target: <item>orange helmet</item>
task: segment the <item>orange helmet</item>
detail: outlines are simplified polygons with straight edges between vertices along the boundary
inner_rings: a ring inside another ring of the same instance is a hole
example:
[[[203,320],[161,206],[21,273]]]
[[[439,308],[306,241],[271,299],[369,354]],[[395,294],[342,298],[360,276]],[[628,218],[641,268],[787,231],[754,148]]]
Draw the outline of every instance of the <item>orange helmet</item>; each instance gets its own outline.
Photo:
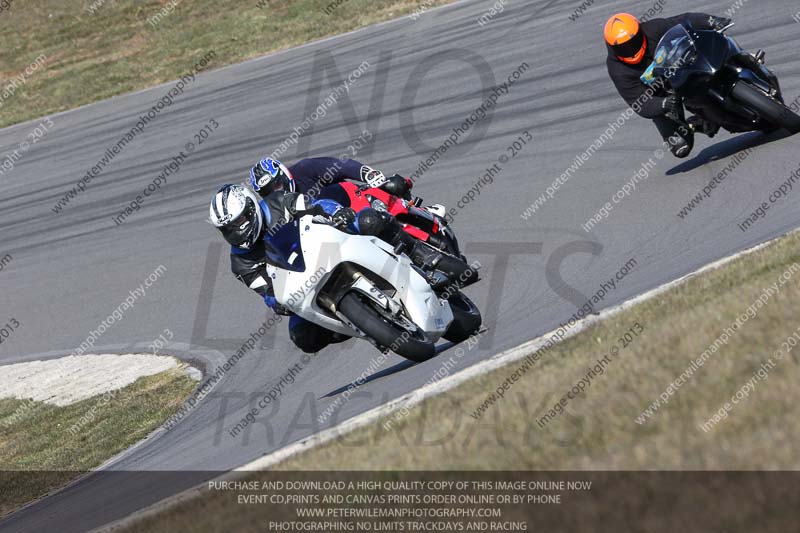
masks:
[[[605,26],[604,34],[606,43],[617,57],[625,63],[634,65],[640,63],[645,55],[647,47],[647,41],[643,30],[637,18],[627,13],[618,13],[609,18]]]

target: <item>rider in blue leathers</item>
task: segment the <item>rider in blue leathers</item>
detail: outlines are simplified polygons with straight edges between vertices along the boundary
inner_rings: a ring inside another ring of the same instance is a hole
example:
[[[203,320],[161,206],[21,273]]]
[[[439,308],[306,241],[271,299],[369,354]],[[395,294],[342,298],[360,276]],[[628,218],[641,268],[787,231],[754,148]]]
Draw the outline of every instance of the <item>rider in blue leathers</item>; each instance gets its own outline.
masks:
[[[277,302],[266,268],[268,258],[267,247],[278,228],[300,215],[297,211],[299,192],[288,192],[281,187],[277,188],[265,198],[258,198],[252,191],[240,185],[225,185],[215,195],[210,206],[210,221],[231,245],[231,269],[235,276],[264,299],[265,303],[278,313],[291,316],[289,324],[290,338],[302,351],[310,353],[317,352],[331,343],[346,340],[347,336],[340,335],[298,317]],[[437,255],[403,232],[396,219],[387,213],[368,208],[357,212],[330,199],[315,199],[304,196],[306,210],[344,231],[376,236],[395,246],[403,246],[415,264],[429,264]]]
[[[387,178],[380,172],[352,159],[338,159],[331,157],[305,158],[288,167],[276,160],[271,158],[262,159],[250,169],[249,182],[253,190],[265,198],[277,190],[302,193],[313,199],[321,197],[332,199],[345,206],[349,206],[349,199],[345,193],[339,189],[331,186],[347,180],[363,182],[370,187],[380,188],[393,195],[410,200],[411,181],[397,174]]]

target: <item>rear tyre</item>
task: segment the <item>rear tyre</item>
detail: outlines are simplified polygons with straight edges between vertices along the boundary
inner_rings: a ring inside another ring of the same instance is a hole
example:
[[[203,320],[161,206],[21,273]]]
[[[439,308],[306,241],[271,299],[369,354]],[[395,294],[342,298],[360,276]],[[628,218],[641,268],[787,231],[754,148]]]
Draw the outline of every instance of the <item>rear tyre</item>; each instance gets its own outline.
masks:
[[[460,343],[467,339],[478,331],[482,323],[482,319],[480,311],[474,303],[465,295],[459,291],[453,294],[448,300],[454,316],[454,319],[447,331],[443,336],[445,339],[454,343]]]
[[[339,311],[345,316],[357,327],[381,346],[388,347],[403,357],[415,362],[422,362],[428,360],[436,355],[434,343],[428,339],[426,334],[419,329],[413,333],[409,332],[395,323],[384,311],[374,306],[368,298],[360,296],[357,292],[353,291],[346,294],[339,303]]]
[[[736,99],[752,108],[764,121],[787,130],[793,134],[800,133],[800,117],[787,107],[746,82],[740,81],[734,87],[732,91],[732,96]]]

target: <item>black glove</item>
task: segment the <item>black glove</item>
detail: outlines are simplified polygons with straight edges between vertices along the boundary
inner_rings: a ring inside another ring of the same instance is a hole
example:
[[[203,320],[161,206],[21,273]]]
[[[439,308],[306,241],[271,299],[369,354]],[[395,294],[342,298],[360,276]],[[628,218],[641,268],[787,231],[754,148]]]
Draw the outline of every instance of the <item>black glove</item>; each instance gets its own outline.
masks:
[[[681,99],[674,95],[669,95],[662,100],[662,108],[664,111],[664,115],[674,120],[680,120],[681,115],[682,105]]]
[[[286,316],[291,316],[293,313],[285,306],[277,302],[277,300],[274,295],[271,288],[267,294],[263,294],[262,296],[265,302],[276,314]]]
[[[331,216],[332,225],[338,229],[343,230],[348,229],[355,221],[357,217],[356,211],[349,207],[342,207]]]
[[[276,304],[276,306],[272,308],[275,313],[275,314],[285,316],[292,316],[293,312],[287,307],[281,304]]]
[[[711,28],[716,31],[719,31],[731,24],[732,20],[731,18],[721,17],[709,16],[708,23]]]

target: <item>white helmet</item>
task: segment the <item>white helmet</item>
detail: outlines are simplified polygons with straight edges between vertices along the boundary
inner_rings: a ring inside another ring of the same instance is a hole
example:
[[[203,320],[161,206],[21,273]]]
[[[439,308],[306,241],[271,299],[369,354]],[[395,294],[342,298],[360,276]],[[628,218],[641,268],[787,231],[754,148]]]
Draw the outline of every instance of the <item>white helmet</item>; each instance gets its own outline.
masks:
[[[252,248],[263,233],[264,225],[263,214],[259,205],[259,201],[253,192],[240,185],[228,185],[223,186],[215,195],[210,206],[210,223],[219,229],[226,241],[236,247],[246,249]]]

